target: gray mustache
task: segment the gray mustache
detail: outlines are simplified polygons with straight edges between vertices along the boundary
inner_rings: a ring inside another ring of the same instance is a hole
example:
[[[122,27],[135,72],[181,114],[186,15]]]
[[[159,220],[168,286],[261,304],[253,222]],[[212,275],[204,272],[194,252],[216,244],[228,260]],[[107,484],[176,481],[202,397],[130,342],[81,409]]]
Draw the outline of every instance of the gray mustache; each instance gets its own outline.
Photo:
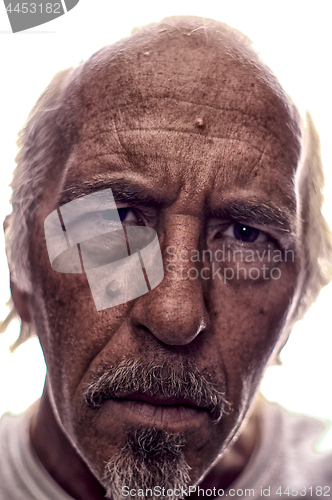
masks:
[[[146,362],[140,359],[125,359],[99,376],[95,375],[84,391],[84,400],[88,407],[93,408],[100,407],[107,399],[123,397],[127,393],[139,393],[157,397],[188,399],[198,406],[206,409],[213,414],[213,420],[218,422],[224,413],[229,413],[231,406],[225,396],[225,392],[219,391],[201,374],[193,363],[187,360],[176,368],[166,363]]]

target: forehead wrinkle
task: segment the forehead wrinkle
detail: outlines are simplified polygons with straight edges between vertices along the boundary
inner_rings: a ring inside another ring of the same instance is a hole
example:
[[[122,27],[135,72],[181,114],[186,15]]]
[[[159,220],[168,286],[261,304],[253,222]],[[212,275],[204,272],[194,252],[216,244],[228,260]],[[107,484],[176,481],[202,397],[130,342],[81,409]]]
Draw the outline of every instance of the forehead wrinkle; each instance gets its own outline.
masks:
[[[147,132],[151,131],[160,132],[172,132],[177,134],[190,135],[196,135],[204,139],[206,138],[228,140],[233,140],[237,142],[241,142],[251,144],[250,140],[241,139],[230,139],[230,137],[218,134],[205,134],[198,130],[184,130],[172,128],[162,127],[150,127],[146,128],[140,127],[135,128],[130,128],[116,129],[116,135],[120,132]],[[98,137],[103,134],[108,134],[115,131],[113,129],[98,131]],[[261,150],[255,146],[251,146],[263,155],[263,153],[266,154],[265,148]],[[85,137],[84,136],[84,140],[90,140],[95,138],[96,134]],[[272,136],[278,138],[275,134],[271,133]],[[122,151],[121,154],[126,154],[126,151]]]
[[[215,104],[205,102],[197,101],[186,100],[186,99],[160,95],[161,96],[150,96],[141,100],[136,99],[136,102],[119,103],[113,106],[108,106],[107,109],[101,110],[97,108],[94,113],[92,110],[89,114],[90,119],[103,114],[112,111],[120,110],[124,109],[126,110],[132,107],[134,107],[143,103],[149,103],[150,101],[173,102],[177,104],[181,103],[185,104],[189,104],[193,106],[198,106],[202,108],[209,108],[215,110],[222,111],[224,110],[229,111],[233,111],[241,113],[245,115],[251,116],[255,114],[252,112],[247,112],[244,110],[237,107],[219,106]],[[277,106],[274,105],[270,100],[266,99],[262,96],[260,100],[261,102],[266,101],[275,108],[274,111],[278,112]],[[251,89],[241,89],[241,92],[250,94],[252,93]],[[229,89],[225,89],[220,86],[220,91],[230,90]],[[250,107],[251,111],[254,107]],[[278,97],[272,94],[276,98]]]
[[[178,156],[179,150],[175,148],[176,156],[168,150],[155,147],[159,144],[147,143],[148,148],[153,148],[151,154],[144,146],[144,141],[141,141],[142,151],[135,150],[133,144],[127,145],[126,150],[99,153],[95,153],[88,156],[78,150],[75,163],[85,169],[84,164],[104,158],[111,158],[106,162],[97,163],[96,167],[90,166],[86,168],[108,169],[114,173],[120,171],[136,175],[140,173],[151,176],[155,182],[165,183],[176,175],[175,183],[179,186],[179,176],[185,181],[186,174],[190,165],[192,171],[200,174],[202,170],[196,171],[201,168],[202,164],[208,162],[210,167],[212,186],[215,191],[219,189],[218,183],[226,184],[230,181],[243,182],[243,174],[247,179],[258,171],[263,173],[267,166],[266,162],[262,164],[263,156],[273,161],[275,158],[268,153],[265,148],[262,150],[252,144],[250,140],[231,139],[227,137],[214,139],[224,141],[220,144],[214,144],[213,151],[205,136],[201,136],[205,145],[200,157],[196,158],[197,148],[184,158]],[[284,184],[291,191],[293,186],[291,180],[286,178]],[[179,167],[175,171],[171,164],[178,160]],[[176,135],[190,136],[190,133],[177,132]],[[123,160],[119,163],[115,158],[122,156]],[[247,145],[248,149],[241,147],[241,143]],[[180,163],[182,159],[186,159],[186,164]],[[282,196],[291,198],[286,192]],[[238,151],[242,152],[242,156],[237,154]],[[91,152],[91,147],[86,149]],[[276,174],[279,169],[275,168]],[[209,155],[209,151],[214,154]]]
[[[252,149],[256,151],[261,154],[261,158],[258,160],[261,161],[263,155],[273,158],[267,153],[266,154],[265,146],[263,150],[260,149],[249,140],[243,139],[230,138],[229,136],[215,135],[205,135],[198,132],[192,131],[178,130],[162,128],[154,128],[144,128],[128,129],[118,130],[118,132],[148,132],[152,131],[160,133],[167,133],[171,132],[177,135],[192,136],[196,135],[204,141],[207,139],[219,139],[223,141],[228,141],[241,144],[242,143],[250,145]],[[97,158],[110,155],[128,155],[128,146],[125,147],[127,148],[121,151],[93,154],[90,156],[84,156],[84,160],[89,160],[93,158]],[[130,152],[130,157],[143,156],[141,153]],[[144,153],[144,157],[154,157],[154,154]],[[104,131],[98,134],[98,138],[101,134],[108,134],[113,131],[109,131]],[[167,158],[167,156],[162,154],[158,151],[158,157],[163,157]],[[95,136],[91,136],[88,138],[86,138],[87,141],[95,138]],[[125,139],[121,141],[122,143]],[[221,155],[221,149],[220,152]]]
[[[142,159],[147,167],[148,165],[147,159],[149,158],[154,161],[165,160],[155,167],[153,173],[150,168],[146,168],[146,175],[153,176],[153,181],[165,185],[169,179],[173,179],[173,188],[175,188],[175,183],[178,185],[176,191],[180,192],[187,178],[189,165],[184,167],[179,164],[179,169],[175,171],[172,168],[172,162],[174,158],[158,150],[158,153],[148,153],[144,150],[144,154],[133,152],[128,153],[128,146],[127,151],[123,151],[115,153],[104,153],[96,154],[86,157],[80,161],[80,164],[100,158],[104,158],[116,156],[122,156],[126,158],[125,162],[128,166],[130,173],[136,173],[141,170]],[[224,172],[228,172],[223,162],[224,154],[224,148],[221,146],[210,168],[212,185],[216,187],[217,181],[217,176]],[[204,158],[198,160],[194,158],[190,165],[190,171],[197,175],[197,170],[200,166]],[[240,176],[243,169],[243,165],[238,165],[240,168],[235,172],[231,166],[228,170],[235,180]],[[258,166],[258,161],[251,166],[249,161],[246,165],[246,174],[250,173],[254,173]],[[112,161],[110,161],[109,169],[113,173],[123,169],[123,165],[112,165]],[[136,157],[138,160],[136,167],[134,161]],[[241,141],[245,143],[252,144],[248,141]],[[207,158],[207,161],[211,162],[211,158]],[[256,149],[253,145],[250,149]],[[257,149],[258,153],[262,152]],[[201,174],[201,169],[198,173]],[[239,141],[233,141],[238,143]]]
[[[276,132],[275,127],[269,127],[269,123],[276,125],[276,121],[271,122],[267,120],[271,114],[263,115],[255,112],[254,108],[250,108],[250,111],[246,111],[237,107],[226,107],[228,106],[219,107],[215,105],[203,104],[199,104],[181,99],[167,98],[162,98],[163,102],[167,101],[192,105],[201,108],[196,110],[190,110],[196,112],[197,118],[204,112],[204,108],[212,109],[216,111],[231,113],[254,119],[255,120],[254,125],[265,132],[269,132],[272,136],[276,137],[281,144],[285,143],[286,139]],[[129,124],[124,128],[119,127],[117,123],[117,117],[115,114],[112,118],[115,127],[111,128],[99,129],[91,134],[84,134],[84,140],[95,139],[96,133],[99,135],[104,133],[113,132],[117,134],[129,130],[140,130],[144,131],[153,130],[163,130],[181,132],[189,132],[178,127],[177,124],[173,127],[150,127],[130,126]],[[208,117],[204,125],[207,129],[201,130],[196,127],[192,116],[188,116],[186,121],[186,116],[182,116],[184,123],[181,125],[186,128],[191,128],[190,133],[208,136],[212,138],[223,138],[221,135],[209,133],[209,125],[211,128],[211,122]],[[131,107],[137,107],[137,103],[131,103],[129,104],[110,107],[101,111],[97,109],[95,113],[89,114],[89,121],[96,117],[101,118],[113,111],[117,111],[123,108],[127,109]],[[147,113],[146,116],[138,114],[132,113],[129,119],[156,118]],[[283,131],[289,133],[291,131],[287,123],[283,123]],[[171,114],[164,113],[164,117],[171,121],[175,117]],[[247,123],[242,127],[249,129],[253,124]],[[215,119],[213,125],[217,125],[217,122],[224,117],[219,117],[219,120]],[[227,121],[230,124],[234,124],[234,118]],[[121,119],[126,118],[122,114]],[[276,109],[276,116],[278,112]],[[295,137],[292,131],[292,135]]]
[[[252,180],[255,184],[262,174],[264,179],[270,179],[271,189],[284,191],[283,186],[289,189],[290,193],[281,192],[282,198],[289,197],[292,191],[291,181],[286,174],[282,184],[278,173],[283,164],[279,162],[273,166],[275,156],[271,157],[268,152],[264,152],[264,159],[262,159],[262,151],[254,146],[250,141],[244,141],[224,139],[218,139],[221,143],[215,143],[213,147],[202,138],[204,142],[198,141],[192,150],[188,150],[186,144],[183,154],[176,144],[171,150],[166,148],[161,149],[164,142],[160,136],[156,143],[150,143],[147,148],[141,141],[142,151],[135,149],[135,145],[129,143],[126,148],[127,153],[123,152],[118,154],[100,153],[87,156],[81,155],[77,157],[77,163],[85,170],[84,165],[87,161],[87,169],[95,168],[99,171],[108,169],[114,172],[122,172],[122,175],[131,176],[139,174],[150,177],[157,186],[166,185],[173,190],[181,190],[180,181],[192,184],[190,180],[197,184],[197,180],[203,189],[203,179],[209,183],[214,192],[232,189],[236,186],[243,186],[243,182],[247,183]],[[272,178],[266,174],[270,166],[275,174]],[[121,161],[114,160],[114,156],[123,157]],[[184,134],[179,134],[179,142]],[[97,162],[96,168],[92,165]],[[107,160],[98,162],[104,158]],[[89,162],[93,163],[88,167]]]
[[[273,161],[277,159],[285,162],[293,164],[293,159],[285,156],[288,152],[282,154],[271,141],[272,137],[266,137],[262,150],[257,143],[257,132],[250,138],[230,138],[230,135],[204,135],[193,131],[171,130],[150,128],[146,129],[140,128],[122,130],[125,132],[142,134],[141,140],[135,142],[135,137],[122,135],[120,143],[122,150],[112,150],[108,152],[100,152],[109,147],[108,137],[111,132],[105,131],[99,134],[95,144],[92,137],[82,143],[90,154],[85,154],[84,150],[79,155],[80,163],[104,157],[115,155],[125,158],[129,168],[136,170],[142,168],[148,158],[155,160],[164,159],[165,161],[174,159],[169,150],[165,153],[160,147],[166,147],[161,135],[174,134],[175,138],[185,137],[189,138],[194,137],[197,142],[191,152],[186,154],[186,158],[191,158],[196,165],[201,164],[202,160],[217,162],[219,166],[214,175],[218,176],[218,170],[224,171],[227,164],[236,162],[238,168],[236,176],[240,176],[243,171],[247,175],[260,169],[260,165],[264,166],[263,157]],[[243,150],[244,157],[240,158],[238,152],[242,143],[248,147]],[[179,156],[187,148],[189,144],[182,144],[183,148],[177,149]],[[204,148],[199,159],[196,155],[197,150],[200,146]],[[146,139],[142,133],[155,132],[155,134]],[[210,139],[223,142],[209,145]],[[159,170],[162,167],[167,168],[166,163],[158,166]],[[152,141],[162,141],[161,145],[156,144]],[[135,168],[135,157],[139,161]],[[147,150],[154,148],[152,154]],[[261,155],[255,159],[254,154]],[[117,132],[114,137],[118,139]],[[88,147],[90,140],[92,145]],[[232,173],[231,167],[228,171]],[[269,142],[267,150],[267,140]],[[137,152],[137,148],[142,149]],[[105,139],[101,140],[103,135]],[[94,148],[95,152],[90,150]]]
[[[288,127],[296,135],[294,127],[294,117],[285,97],[262,82],[259,74],[253,78],[251,71],[246,71],[242,68],[240,74],[232,72],[232,79],[225,81],[216,79],[216,97],[211,96],[210,80],[199,85],[200,93],[193,101],[193,94],[189,91],[190,83],[195,81],[195,74],[190,73],[184,82],[176,73],[170,61],[165,61],[166,67],[162,66],[166,78],[159,82],[152,81],[149,75],[144,74],[144,70],[139,64],[136,76],[124,81],[127,94],[123,95],[123,81],[121,86],[108,67],[107,60],[100,64],[100,78],[94,80],[92,70],[89,77],[84,79],[77,93],[84,93],[76,102],[78,125],[87,126],[93,118],[102,117],[107,113],[121,121],[121,112],[127,109],[126,119],[133,121],[143,115],[148,116],[152,109],[157,108],[159,115],[169,113],[168,117],[174,122],[174,116],[179,120],[179,110],[186,120],[194,113],[212,110],[216,112],[241,113],[243,117],[252,117],[260,120],[268,129],[277,127],[279,133],[285,126],[284,133]],[[140,84],[142,79],[147,90],[145,94],[141,93]],[[211,118],[214,126],[220,121],[220,116]],[[121,66],[121,71],[130,73],[133,68],[129,67],[124,71]],[[186,105],[194,108],[193,110],[183,109]],[[199,67],[200,78],[205,74]],[[228,76],[227,68],[222,68]],[[164,86],[171,88],[166,92]],[[290,138],[287,133],[286,141]],[[130,112],[130,108],[135,108]],[[121,129],[120,125],[116,128]]]

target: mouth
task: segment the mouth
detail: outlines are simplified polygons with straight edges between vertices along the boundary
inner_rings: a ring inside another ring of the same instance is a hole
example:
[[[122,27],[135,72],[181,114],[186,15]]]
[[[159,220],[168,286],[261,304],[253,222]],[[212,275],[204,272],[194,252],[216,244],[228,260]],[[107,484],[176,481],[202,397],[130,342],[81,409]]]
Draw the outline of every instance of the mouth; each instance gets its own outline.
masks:
[[[148,362],[129,358],[122,361],[117,365],[104,370],[102,374],[92,376],[83,393],[85,405],[92,410],[96,410],[95,416],[102,419],[104,425],[109,425],[110,421],[115,418],[122,423],[125,419],[128,424],[155,426],[185,425],[193,427],[203,423],[208,426],[218,423],[222,417],[231,406],[226,397],[226,392],[224,388],[217,390],[215,385],[206,379],[192,362],[184,361],[177,367],[172,367],[165,363]]]
[[[181,406],[190,407],[195,409],[206,410],[207,412],[207,408],[203,408],[193,400],[188,398],[183,397],[168,397],[160,396],[144,393],[137,392],[132,394],[124,394],[113,398],[113,399],[122,400],[138,401],[144,403],[150,404],[154,406]]]
[[[139,393],[125,394],[120,396],[107,398],[101,406],[106,411],[119,411],[123,420],[130,420],[133,424],[163,427],[168,428],[174,426],[181,427],[191,425],[200,425],[208,420],[210,413],[209,409],[201,407],[191,400],[186,398],[153,396],[154,395]]]

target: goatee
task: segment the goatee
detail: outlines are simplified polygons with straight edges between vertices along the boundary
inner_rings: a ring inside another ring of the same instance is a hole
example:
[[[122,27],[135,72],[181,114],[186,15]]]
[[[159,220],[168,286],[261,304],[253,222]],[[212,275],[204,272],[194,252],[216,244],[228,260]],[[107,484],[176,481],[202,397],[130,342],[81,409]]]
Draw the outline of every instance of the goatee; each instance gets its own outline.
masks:
[[[128,434],[126,445],[110,459],[105,468],[103,483],[107,493],[106,498],[115,500],[123,499],[130,494],[130,498],[140,497],[155,500],[160,499],[162,490],[167,499],[172,500],[179,499],[179,491],[187,487],[190,481],[189,472],[190,466],[186,463],[182,449],[185,443],[183,435],[167,433],[167,431],[154,428],[131,428]]]

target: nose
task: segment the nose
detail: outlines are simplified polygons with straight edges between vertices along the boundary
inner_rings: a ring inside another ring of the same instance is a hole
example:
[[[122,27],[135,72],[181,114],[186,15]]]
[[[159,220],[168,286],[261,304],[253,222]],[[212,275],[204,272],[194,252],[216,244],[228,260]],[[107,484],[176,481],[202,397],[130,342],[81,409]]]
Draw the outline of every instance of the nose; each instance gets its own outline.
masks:
[[[162,343],[170,345],[186,345],[193,341],[202,330],[206,329],[209,322],[208,314],[204,301],[202,284],[197,263],[190,260],[191,249],[197,249],[199,238],[199,224],[198,220],[193,221],[184,216],[178,219],[167,227],[166,235],[161,246],[165,274],[162,282],[154,289],[137,300],[131,312],[131,324],[134,329],[147,329]]]

